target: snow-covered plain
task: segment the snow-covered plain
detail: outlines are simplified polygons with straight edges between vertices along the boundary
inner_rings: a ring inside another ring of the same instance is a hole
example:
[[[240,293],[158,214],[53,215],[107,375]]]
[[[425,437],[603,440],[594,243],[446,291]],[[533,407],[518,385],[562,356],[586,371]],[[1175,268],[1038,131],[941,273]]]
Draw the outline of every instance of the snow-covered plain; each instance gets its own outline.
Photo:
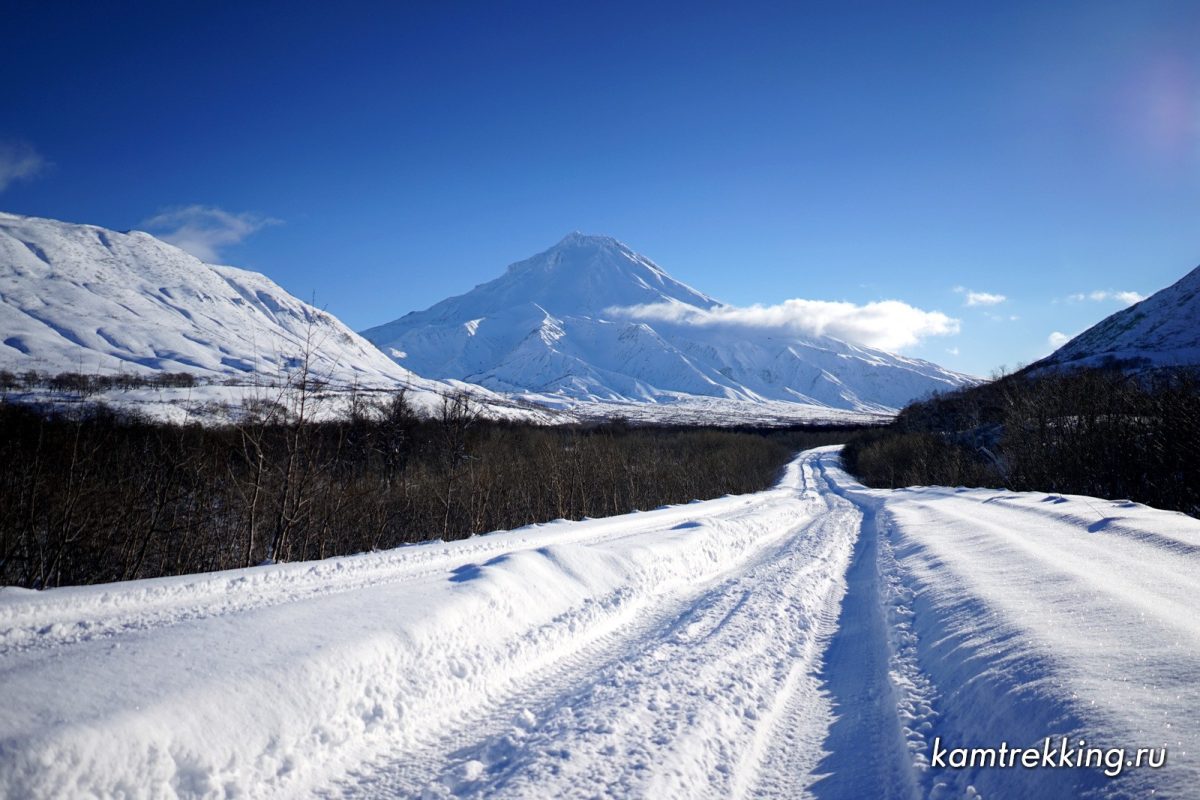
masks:
[[[503,396],[514,402],[522,402],[530,409],[539,409],[579,421],[604,422],[621,419],[640,424],[662,425],[782,427],[792,425],[866,425],[887,423],[895,417],[892,413],[850,410],[806,403],[772,400],[752,401],[664,392],[649,400],[639,401],[615,401],[595,400],[580,402],[553,395],[530,393],[513,393]]]
[[[1200,780],[1200,521],[1130,503],[1069,496],[941,488],[865,490],[840,469],[835,447],[800,455],[772,490],[599,520],[563,521],[451,543],[431,543],[348,558],[40,593],[4,589],[0,598],[0,795],[15,797],[111,796],[550,797],[1068,797],[1185,796]],[[1112,780],[1094,769],[938,769],[929,764],[933,740],[952,746],[1033,745],[1063,733],[1102,747],[1168,747],[1166,767],[1130,769]]]
[[[288,387],[265,383],[232,382],[215,384],[203,383],[190,387],[144,387],[125,389],[108,389],[84,396],[76,392],[42,387],[9,391],[1,395],[7,400],[68,413],[96,404],[148,418],[176,424],[198,423],[208,425],[235,423],[244,419],[247,411],[264,403],[279,406],[294,413],[301,396]],[[462,396],[489,419],[552,425],[578,422],[580,418],[576,415],[458,382],[435,382],[418,379],[387,388],[330,386],[309,392],[304,398],[306,419],[317,421],[345,418],[356,404],[383,405],[401,389],[415,410],[424,416],[436,418],[447,399]],[[835,422],[835,415],[819,414],[817,422]]]

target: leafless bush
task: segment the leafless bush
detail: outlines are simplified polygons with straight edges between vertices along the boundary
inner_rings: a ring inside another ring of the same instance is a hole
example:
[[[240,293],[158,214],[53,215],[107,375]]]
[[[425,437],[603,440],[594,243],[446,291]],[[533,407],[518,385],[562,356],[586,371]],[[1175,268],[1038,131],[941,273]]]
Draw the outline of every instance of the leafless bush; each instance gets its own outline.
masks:
[[[0,583],[40,588],[233,568],[269,560],[290,561],[372,550],[438,537],[449,539],[555,519],[606,515],[764,488],[772,483],[795,448],[844,438],[844,434],[636,428],[625,425],[549,428],[484,420],[466,397],[452,398],[430,418],[419,415],[402,391],[379,403],[351,403],[353,413],[335,421],[316,421],[310,383],[291,383],[277,396],[265,393],[232,424],[219,428],[169,425],[84,407],[50,416],[25,406],[0,402]]]
[[[962,484],[1084,494],[1113,498],[1124,498],[1200,516],[1200,380],[1187,371],[1129,374],[1113,369],[1083,369],[1035,374],[1020,372],[986,385],[926,400],[904,409],[887,432],[849,444],[844,455],[848,467],[868,485],[892,487],[914,484]]]

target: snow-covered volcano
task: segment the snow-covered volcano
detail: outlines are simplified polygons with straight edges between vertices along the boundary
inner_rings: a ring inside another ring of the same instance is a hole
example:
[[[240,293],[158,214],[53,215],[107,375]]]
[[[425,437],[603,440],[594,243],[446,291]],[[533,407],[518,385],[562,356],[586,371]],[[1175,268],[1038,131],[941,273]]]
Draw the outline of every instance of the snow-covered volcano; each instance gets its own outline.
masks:
[[[333,316],[297,299],[262,274],[231,267],[208,265],[178,248],[142,232],[119,233],[99,227],[0,213],[0,367],[14,371],[109,373],[187,372],[208,377],[285,374],[295,369],[308,351],[313,374],[335,382],[388,385],[409,381],[410,375]]]
[[[1200,266],[1175,283],[1157,292],[1146,299],[1111,315],[1072,339],[1034,367],[1069,366],[1093,366],[1109,362],[1116,362],[1134,369],[1146,369],[1200,366]]]
[[[890,411],[922,395],[971,383],[971,379],[927,362],[841,341],[827,336],[798,336],[765,329],[634,320],[620,310],[636,306],[670,304],[703,311],[720,305],[718,301],[672,278],[660,267],[613,238],[573,233],[545,252],[510,266],[502,276],[463,294],[362,333],[405,367],[427,376],[471,381],[495,390],[570,402],[670,402],[695,396],[757,402],[780,401],[860,411]]]

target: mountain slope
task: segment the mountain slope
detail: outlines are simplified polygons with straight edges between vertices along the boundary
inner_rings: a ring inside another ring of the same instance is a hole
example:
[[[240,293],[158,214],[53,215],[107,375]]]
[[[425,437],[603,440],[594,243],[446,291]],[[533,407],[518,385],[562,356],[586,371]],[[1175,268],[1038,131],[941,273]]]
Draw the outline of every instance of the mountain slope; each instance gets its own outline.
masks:
[[[1111,315],[1068,342],[1034,367],[1096,365],[1111,361],[1122,362],[1136,368],[1200,366],[1200,267],[1196,267],[1174,284],[1131,306]]]
[[[179,249],[142,232],[120,233],[93,226],[0,213],[0,367],[12,370],[115,372],[182,371],[204,376],[281,375],[298,368],[308,350],[313,374],[335,382],[390,386],[413,377],[332,316],[295,298],[264,275],[231,267],[208,265]]]
[[[435,414],[447,396],[467,393],[487,416],[552,421],[561,416],[501,397],[476,385],[425,379],[395,363],[335,317],[299,300],[262,274],[226,266],[207,265],[180,249],[142,232],[119,233],[99,227],[0,213],[0,368],[17,374],[79,372],[91,375],[188,373],[205,380],[197,387],[106,390],[94,396],[97,401],[171,421],[228,420],[224,409],[278,396],[272,388],[297,379],[307,360],[308,375],[329,385],[316,415],[340,414],[349,409],[351,386],[367,391],[358,398],[373,398],[403,386],[415,407]],[[11,398],[55,406],[63,399],[34,385]]]
[[[573,233],[545,252],[509,267],[505,274],[466,293],[364,332],[364,336],[405,366],[429,376],[467,380],[500,391],[528,394],[551,400],[607,402],[671,402],[691,395],[754,402],[781,401],[860,411],[889,411],[929,392],[963,385],[971,379],[921,360],[907,358],[823,336],[781,336],[778,332],[631,320],[618,309],[647,304],[673,304],[700,309],[718,307],[718,301],[670,277],[663,269],[612,238]]]

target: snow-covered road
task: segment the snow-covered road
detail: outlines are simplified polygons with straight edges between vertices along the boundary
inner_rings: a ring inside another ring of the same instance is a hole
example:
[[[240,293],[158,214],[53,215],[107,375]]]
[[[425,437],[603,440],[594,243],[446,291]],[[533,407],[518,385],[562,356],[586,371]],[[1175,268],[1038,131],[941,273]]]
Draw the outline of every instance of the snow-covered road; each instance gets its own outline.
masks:
[[[866,490],[841,471],[834,448],[798,456],[774,490],[605,519],[554,523],[447,544],[432,543],[350,558],[51,592],[0,591],[0,796],[654,797],[983,797],[1185,796],[1200,776],[1200,521],[1131,504],[1085,498],[955,489]],[[1130,768],[1113,780],[1095,768],[951,768],[931,765],[935,747],[1031,747],[1064,734],[1100,747],[1168,747],[1166,766]]]

